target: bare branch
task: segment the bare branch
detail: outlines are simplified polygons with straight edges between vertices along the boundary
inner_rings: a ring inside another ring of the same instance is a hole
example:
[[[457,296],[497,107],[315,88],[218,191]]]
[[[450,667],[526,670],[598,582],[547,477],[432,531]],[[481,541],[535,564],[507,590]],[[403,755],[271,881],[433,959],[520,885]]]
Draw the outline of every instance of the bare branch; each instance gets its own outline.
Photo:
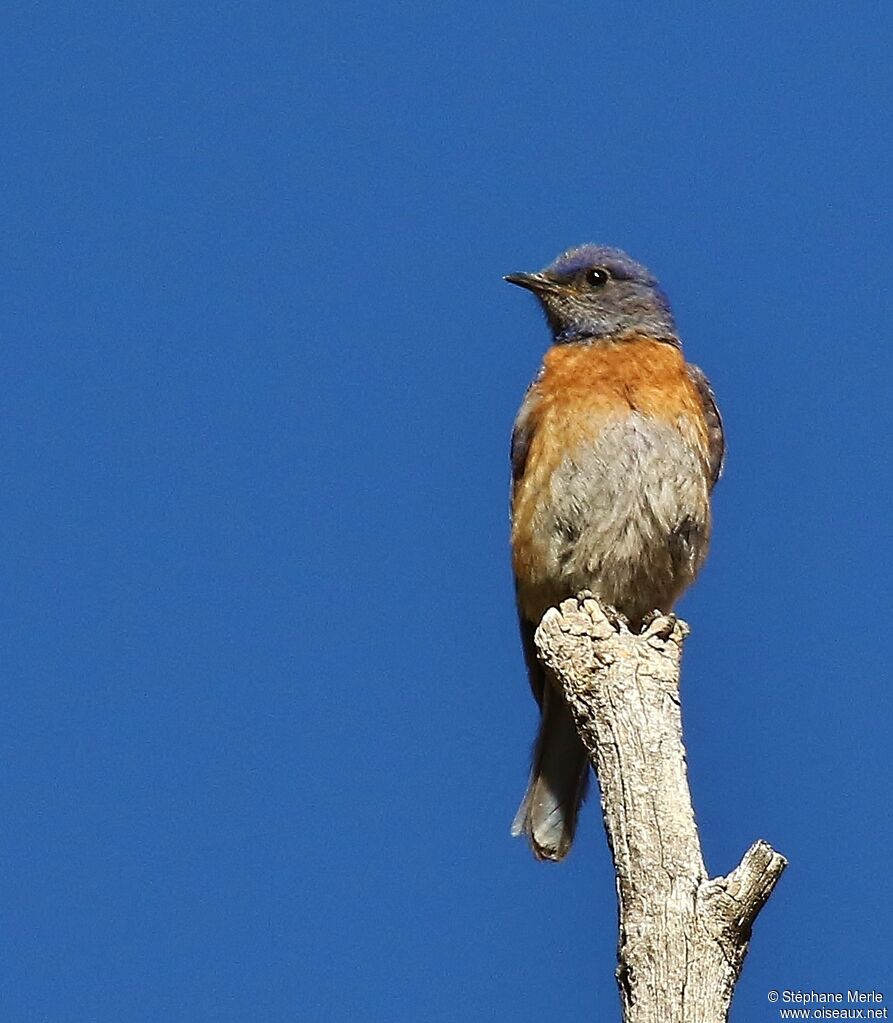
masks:
[[[723,1023],[749,942],[752,924],[786,866],[786,860],[763,841],[756,842],[730,874],[710,880],[705,869],[688,786],[679,697],[679,676],[682,645],[690,630],[674,616],[657,616],[640,635],[633,635],[619,618],[606,611],[591,594],[585,593],[547,611],[535,635],[542,662],[565,695],[600,782],[603,816],[617,876],[620,922],[618,978],[626,1023]]]

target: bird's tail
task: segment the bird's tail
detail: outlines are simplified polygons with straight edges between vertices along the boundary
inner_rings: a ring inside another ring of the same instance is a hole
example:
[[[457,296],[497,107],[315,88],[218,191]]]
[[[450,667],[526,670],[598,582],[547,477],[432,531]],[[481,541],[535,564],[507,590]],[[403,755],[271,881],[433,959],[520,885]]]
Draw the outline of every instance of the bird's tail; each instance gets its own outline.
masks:
[[[543,693],[541,723],[535,747],[529,784],[512,826],[512,835],[526,834],[537,859],[559,861],[566,856],[573,841],[578,811],[584,797],[588,779],[589,760],[577,733],[571,713],[564,699],[547,680]]]

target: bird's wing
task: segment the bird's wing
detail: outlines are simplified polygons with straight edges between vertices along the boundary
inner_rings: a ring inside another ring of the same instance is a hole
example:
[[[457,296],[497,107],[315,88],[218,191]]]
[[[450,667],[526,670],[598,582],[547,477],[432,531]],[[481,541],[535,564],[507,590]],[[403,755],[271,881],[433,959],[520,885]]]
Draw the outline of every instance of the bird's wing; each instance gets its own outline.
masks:
[[[711,487],[717,482],[722,473],[725,459],[726,449],[723,423],[714,393],[707,377],[700,368],[688,363],[687,368],[690,379],[698,391],[707,427],[708,441],[708,459]]]
[[[513,491],[524,474],[529,450],[534,430],[534,411],[539,399],[536,389],[538,381],[538,377],[530,386],[526,392],[514,424],[511,437],[510,458],[511,464],[512,486]]]
[[[539,399],[536,387],[539,377],[528,388],[516,418],[512,432],[510,454],[513,499],[518,484],[524,475],[531,442],[535,428],[535,409]],[[542,705],[545,681],[544,670],[538,658],[534,638],[534,633],[538,623],[532,622],[524,616],[518,605],[519,628],[528,675],[532,691],[538,703]]]

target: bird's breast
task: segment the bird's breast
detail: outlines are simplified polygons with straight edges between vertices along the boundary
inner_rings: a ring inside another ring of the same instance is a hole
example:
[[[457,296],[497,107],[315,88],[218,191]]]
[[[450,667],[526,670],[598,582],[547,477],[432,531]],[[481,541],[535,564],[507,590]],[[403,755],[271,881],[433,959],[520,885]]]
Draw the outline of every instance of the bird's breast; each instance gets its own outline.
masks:
[[[534,387],[528,424],[529,446],[522,475],[514,483],[512,509],[512,549],[519,601],[528,618],[537,621],[547,606],[588,587],[630,615],[668,605],[693,577],[705,554],[709,535],[709,489],[707,471],[707,431],[700,400],[678,349],[663,342],[643,338],[610,345],[559,346],[548,351],[540,377]]]

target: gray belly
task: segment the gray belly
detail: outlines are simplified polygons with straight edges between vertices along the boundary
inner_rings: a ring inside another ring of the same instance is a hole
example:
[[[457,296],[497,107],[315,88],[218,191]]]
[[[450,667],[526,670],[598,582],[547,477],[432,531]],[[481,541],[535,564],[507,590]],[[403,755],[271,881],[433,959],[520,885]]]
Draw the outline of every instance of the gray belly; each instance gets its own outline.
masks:
[[[603,429],[597,441],[567,456],[552,475],[550,497],[542,503],[538,535],[547,539],[548,576],[559,592],[557,600],[588,588],[636,622],[653,609],[668,610],[697,573],[707,553],[710,530],[709,489],[703,460],[694,446],[673,426],[634,414]]]

